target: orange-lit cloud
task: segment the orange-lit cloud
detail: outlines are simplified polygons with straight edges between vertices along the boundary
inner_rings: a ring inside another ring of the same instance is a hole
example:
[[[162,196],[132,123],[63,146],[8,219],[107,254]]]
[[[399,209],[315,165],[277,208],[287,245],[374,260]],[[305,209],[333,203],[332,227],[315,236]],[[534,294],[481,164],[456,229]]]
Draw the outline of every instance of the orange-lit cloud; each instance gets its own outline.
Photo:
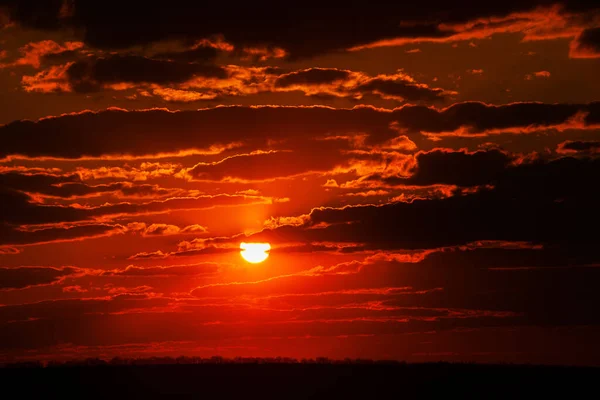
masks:
[[[538,71],[533,73],[534,74],[527,74],[525,77],[526,80],[531,80],[535,78],[550,78],[551,74],[550,72],[543,70],[542,71]]]
[[[596,57],[597,51],[597,41],[594,36],[599,19],[596,9],[588,16],[567,11],[558,2],[554,6],[537,8],[527,11],[511,13],[507,15],[476,18],[467,22],[441,23],[436,25],[437,35],[409,37],[387,38],[366,44],[350,47],[351,52],[371,48],[431,42],[436,43],[445,43],[478,39],[485,39],[500,33],[521,33],[524,41],[551,40],[555,39],[568,38],[572,39],[569,55],[574,58]]]
[[[19,66],[30,66],[39,70],[43,58],[49,56],[60,54],[60,53],[73,52],[84,47],[84,43],[75,41],[62,43],[62,45],[52,40],[44,40],[42,41],[29,43],[18,50],[20,51],[21,57],[10,63],[0,64],[0,68],[7,68]]]
[[[154,224],[148,225],[144,223],[130,223],[126,226],[128,230],[134,232],[140,232],[143,236],[164,235],[191,234],[201,234],[207,232],[207,228],[197,224],[186,226],[182,228],[175,225],[165,224]]]

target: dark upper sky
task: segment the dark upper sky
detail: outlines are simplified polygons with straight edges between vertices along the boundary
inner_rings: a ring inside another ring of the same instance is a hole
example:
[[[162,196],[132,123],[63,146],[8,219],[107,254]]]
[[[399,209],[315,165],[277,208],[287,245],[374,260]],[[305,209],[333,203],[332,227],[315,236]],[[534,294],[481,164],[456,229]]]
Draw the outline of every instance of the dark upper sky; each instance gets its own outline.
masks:
[[[0,1],[0,274],[0,359],[189,355],[394,358],[415,361],[532,362],[562,364],[600,364],[599,249],[600,107],[600,5],[586,1],[418,2],[407,4],[382,2],[222,3],[90,1],[4,1]],[[269,242],[272,248],[266,262],[252,265],[239,256],[240,242]]]

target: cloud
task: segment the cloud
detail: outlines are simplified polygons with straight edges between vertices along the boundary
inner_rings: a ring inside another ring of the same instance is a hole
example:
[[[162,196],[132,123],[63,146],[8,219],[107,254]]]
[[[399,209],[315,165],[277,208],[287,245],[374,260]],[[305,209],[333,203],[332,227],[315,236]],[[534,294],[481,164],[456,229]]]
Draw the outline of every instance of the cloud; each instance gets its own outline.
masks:
[[[72,285],[74,286],[66,286],[62,288],[62,291],[66,293],[84,293],[88,292],[88,290],[81,287],[82,286],[76,285]]]
[[[527,74],[525,77],[526,80],[532,80],[535,78],[540,78],[545,79],[550,78],[551,74],[549,71],[541,70],[543,71],[539,71],[532,73],[534,74]]]
[[[582,118],[581,127],[592,125],[597,117],[597,106],[594,102],[587,105],[565,104],[549,104],[528,102],[514,103],[503,105],[490,105],[479,102],[464,102],[454,104],[441,110],[415,106],[403,107],[397,110],[398,128],[409,131],[419,131],[433,134],[474,135],[505,131],[521,132],[526,133],[537,129],[548,128],[562,129],[562,125],[576,127],[578,117]]]
[[[233,246],[224,246],[198,245],[196,238],[190,242],[184,241],[178,244],[178,250],[171,252],[163,252],[159,250],[152,252],[144,252],[138,253],[128,258],[129,260],[152,259],[161,259],[173,257],[184,257],[223,254],[239,252],[239,246],[237,243]]]
[[[260,152],[235,155],[213,163],[199,163],[186,172],[193,180],[204,181],[260,181],[293,176],[313,172],[323,172],[331,170],[337,165],[353,158],[344,155],[338,150],[339,144],[332,143],[326,144],[318,144],[313,142],[315,147],[302,147],[291,150]]]
[[[50,57],[55,58],[67,52],[69,53],[73,53],[84,46],[83,42],[71,41],[64,42],[62,45],[52,40],[44,40],[42,41],[29,43],[19,49],[22,56],[13,62],[4,64],[0,64],[0,68],[10,68],[20,66],[28,66],[39,69],[43,61]]]
[[[179,102],[184,103],[200,101],[206,101],[215,100],[218,98],[218,94],[213,92],[200,92],[188,90],[183,90],[170,88],[158,87],[152,87],[152,94],[160,97],[164,100],[170,102]]]
[[[274,81],[274,90],[297,90],[302,91],[309,95],[323,95],[359,99],[366,95],[375,95],[387,100],[404,101],[420,101],[433,102],[445,100],[448,96],[457,93],[438,88],[431,88],[425,84],[418,83],[411,77],[400,70],[394,74],[382,74],[372,77],[360,72],[330,68],[310,68],[281,75]]]
[[[570,56],[573,58],[600,58],[600,27],[594,27],[596,28],[585,29],[571,42],[570,49]]]
[[[213,61],[219,54],[220,49],[214,45],[199,43],[198,44],[189,49],[181,51],[170,51],[158,53],[152,56],[153,58],[179,62],[190,63],[199,62],[204,63]]]
[[[226,74],[223,68],[213,65],[201,64],[153,59],[139,56],[125,56],[118,55],[105,58],[100,58],[93,60],[78,61],[69,66],[66,72],[70,86],[76,92],[88,92],[97,90],[103,85],[127,83],[135,84],[140,83],[154,83],[158,84],[184,82],[196,77],[225,78]]]
[[[31,76],[24,75],[21,80],[23,88],[26,92],[50,93],[65,92],[71,92],[71,87],[67,80],[67,71],[73,63],[67,63],[60,65],[54,65]]]
[[[132,295],[152,292],[153,288],[147,285],[141,285],[134,287],[115,287],[109,286],[107,291],[109,295]]]
[[[170,224],[164,224],[154,223],[149,225],[145,223],[131,223],[127,224],[127,230],[134,232],[140,232],[144,236],[162,236],[167,235],[190,234],[199,234],[207,232],[207,228],[197,224],[186,226],[182,228],[178,226]]]
[[[355,91],[359,93],[372,93],[381,95],[384,99],[393,99],[403,101],[429,101],[431,102],[444,100],[450,92],[444,90],[439,88],[431,88],[424,84],[418,84],[413,81],[407,80],[384,77],[380,77],[371,79],[355,88]],[[450,93],[455,94],[455,91]]]
[[[111,179],[128,180],[136,182],[152,179],[162,178],[174,176],[182,169],[182,165],[178,163],[168,162],[161,162],[159,160],[155,162],[149,161],[144,161],[138,166],[134,166],[129,164],[125,164],[118,166],[104,166],[93,168],[79,166],[75,167],[74,174],[77,174],[82,181],[101,179]]]
[[[436,316],[453,326],[470,326],[463,318],[492,317],[510,317],[508,321],[477,320],[475,324],[528,324],[533,323],[557,325],[590,322],[598,318],[589,314],[597,294],[585,281],[598,275],[598,268],[579,267],[575,258],[569,267],[565,267],[566,260],[577,255],[577,250],[566,252],[562,249],[475,248],[467,250],[436,251],[414,263],[391,259],[385,252],[362,260],[339,264],[328,268],[318,267],[288,275],[281,275],[258,281],[229,282],[199,286],[190,293],[200,299],[209,297],[214,304],[217,298],[246,300],[252,298],[257,306],[281,310],[302,310],[300,319],[331,307],[351,313],[352,309],[359,310],[365,308],[377,310],[389,317],[400,314],[415,317]],[[547,265],[551,267],[538,269],[519,269],[519,265]],[[568,284],[557,289],[553,279],[567,279]],[[499,270],[491,268],[496,265],[511,265],[514,269]],[[547,296],[553,297],[551,301],[551,312],[544,306]],[[571,295],[578,290],[582,291],[581,297]],[[331,317],[336,314],[322,313]]]
[[[450,43],[454,42],[488,38],[496,34],[510,34],[521,33],[523,41],[533,41],[563,39],[572,39],[570,57],[584,57],[589,51],[578,51],[581,36],[585,42],[593,42],[593,31],[598,27],[598,16],[599,9],[591,4],[555,1],[541,2],[534,2],[511,3],[494,9],[488,9],[489,14],[475,6],[471,11],[475,14],[479,14],[456,19],[447,13],[442,16],[436,21],[430,19],[430,34],[416,35],[412,36],[402,35],[390,36],[371,42],[349,48],[354,51],[377,47],[394,46],[428,42],[435,43]],[[407,21],[402,22],[409,27],[420,26]],[[421,28],[427,27],[427,23],[421,22]],[[468,46],[476,47],[475,43],[471,41]],[[503,11],[499,10],[506,7]]]
[[[467,70],[467,72],[473,75],[482,75],[484,72],[484,70],[482,69],[471,69]]]
[[[129,294],[125,293],[105,298],[77,299],[55,300],[47,300],[35,303],[31,303],[1,306],[0,309],[0,322],[27,320],[29,318],[62,319],[73,317],[80,317],[88,313],[111,313],[123,311],[130,309],[158,306],[166,306],[170,301],[170,299],[150,296],[152,294],[136,293]]]
[[[51,66],[33,76],[23,76],[22,83],[25,90],[46,93],[65,91],[88,92],[104,90],[109,91],[127,91],[123,96],[129,98],[158,96],[166,101],[175,102],[207,101],[262,93],[301,92],[308,96],[348,98],[356,101],[367,95],[393,101],[436,102],[445,100],[458,93],[440,88],[432,88],[425,84],[416,82],[413,78],[400,70],[395,73],[372,76],[362,72],[330,68],[310,68],[289,72],[276,67],[251,67],[232,64],[220,67],[212,64],[182,61],[170,61],[159,54],[152,56],[114,55],[109,59],[83,59],[79,58],[63,59],[64,64]],[[142,67],[145,74],[136,73]]]
[[[398,136],[399,132],[403,135],[411,135],[424,132],[433,135],[449,134],[472,135],[506,131],[526,133],[537,129],[591,127],[600,122],[600,103],[571,104],[515,103],[497,106],[476,102],[465,102],[438,109],[421,106],[402,106],[391,111],[365,107],[346,109],[335,109],[324,107],[220,107],[195,111],[170,112],[163,110],[129,111],[111,109],[100,112],[84,112],[33,121],[16,121],[0,127],[3,143],[0,149],[0,157],[14,156],[72,158],[112,156],[128,157],[155,154],[222,148],[242,141],[265,145],[270,140],[280,139],[281,132],[285,130],[287,139],[332,135],[353,136],[358,132],[367,135],[367,144],[380,143]],[[145,132],[143,136],[131,130],[132,125]],[[75,140],[86,131],[86,141]]]
[[[309,334],[314,342],[319,337],[346,335],[373,335],[378,340],[389,335],[410,334],[422,340],[422,333],[435,331],[439,335],[452,331],[501,327],[520,328],[533,325],[554,329],[597,324],[598,317],[594,310],[599,294],[588,282],[598,280],[598,268],[581,267],[574,263],[566,269],[564,262],[579,253],[509,246],[434,252],[414,263],[380,254],[361,260],[307,269],[286,275],[279,274],[256,280],[220,281],[216,284],[203,284],[192,290],[193,297],[167,298],[152,293],[150,284],[113,285],[114,292],[128,293],[100,298],[52,300],[0,307],[0,319],[4,324],[0,334],[2,350],[38,349],[61,343],[80,345],[98,345],[167,340],[195,340],[214,351],[214,344],[230,343],[293,336],[305,339]],[[489,267],[502,265],[553,265],[557,267],[531,270],[494,270]],[[150,266],[149,273],[158,278],[166,272]],[[139,269],[130,269],[132,280],[141,278]],[[54,325],[54,335],[36,334]],[[117,324],[124,329],[103,331],[107,325]],[[194,269],[190,266],[182,272],[183,276]]]
[[[24,231],[13,225],[9,225],[4,222],[0,224],[0,244],[5,245],[21,245],[40,244],[52,242],[58,242],[75,241],[119,234],[123,233],[123,229],[119,226],[101,223],[70,226],[66,227],[51,227],[38,229],[31,231]]]
[[[193,276],[207,274],[216,274],[219,270],[219,264],[209,262],[207,263],[202,263],[185,265],[165,266],[142,267],[131,265],[121,270],[116,270],[104,272],[102,275],[106,276],[133,277],[162,277],[185,276]]]
[[[222,242],[246,240],[265,241],[277,244],[301,242],[323,242],[362,243],[366,249],[427,249],[464,244],[479,240],[522,241],[568,245],[590,243],[596,240],[596,236],[584,227],[596,220],[595,203],[600,194],[594,182],[600,178],[600,160],[589,159],[562,158],[551,162],[540,161],[509,167],[492,179],[492,187],[438,199],[424,199],[380,205],[362,205],[339,208],[327,207],[316,208],[298,224],[281,226],[248,236],[244,235],[227,239],[205,240],[204,245],[217,245]],[[475,160],[485,163],[491,162],[495,169],[507,161],[502,154],[494,152],[488,155],[449,154],[448,160],[459,160],[467,166]],[[442,178],[426,178],[433,181],[458,179],[458,183],[482,183],[488,178],[486,174],[472,173],[470,177],[456,176],[437,170]],[[434,151],[433,156],[438,157],[443,154]]]
[[[385,179],[385,182],[393,184],[417,185],[422,186],[441,184],[446,184],[466,187],[489,184],[503,174],[513,158],[500,150],[478,151],[470,153],[465,151],[455,151],[439,149],[426,152],[418,152],[415,156],[416,163],[411,177],[392,177]]]
[[[123,202],[96,206],[60,205],[44,205],[33,203],[28,195],[0,187],[0,197],[5,206],[0,213],[0,220],[12,224],[49,224],[63,222],[89,221],[103,217],[126,215],[136,215],[162,213],[173,210],[192,209],[204,209],[221,206],[230,206],[268,203],[272,200],[261,196],[231,195],[221,194],[212,196],[204,195],[193,197],[170,198],[165,200],[157,200],[144,203],[133,203]]]
[[[582,153],[583,154],[594,154],[600,152],[600,141],[566,141],[559,144],[557,149],[557,153],[566,154]]]
[[[20,249],[14,247],[6,246],[0,246],[0,255],[13,255],[18,254],[20,253]]]
[[[50,285],[59,283],[70,277],[80,276],[85,270],[74,267],[34,267],[27,266],[25,267],[0,267],[0,290],[29,288],[35,286]]]
[[[160,259],[168,257],[170,255],[167,253],[165,253],[160,250],[152,252],[144,252],[138,253],[128,258],[129,260],[152,259]]]
[[[21,4],[13,1],[8,4],[7,11],[12,20],[24,26],[52,30],[73,26],[84,32],[84,41],[88,46],[104,49],[125,49],[171,39],[191,40],[223,35],[226,41],[239,48],[282,48],[293,58],[306,57],[364,46],[394,45],[427,41],[454,41],[484,38],[496,33],[523,33],[526,38],[539,40],[560,37],[572,37],[587,26],[597,7],[591,3],[557,1],[508,1],[500,4],[474,3],[467,8],[448,3],[435,2],[395,5],[387,3],[370,7],[357,3],[347,4],[343,7],[324,8],[318,3],[286,6],[274,3],[260,9],[249,4],[232,8],[225,4],[212,4],[209,18],[204,7],[176,1],[169,12],[158,6],[147,6],[142,17],[136,6],[117,3],[110,5],[78,0],[73,2],[72,15],[68,18],[61,17],[59,2],[48,5]],[[319,17],[319,24],[314,24],[315,15]],[[102,22],[110,19],[112,23],[108,26]],[[118,15],[113,12],[116,8],[120,9]],[[207,16],[198,19],[198,14]]]
[[[157,185],[126,182],[118,182],[107,184],[91,185],[81,182],[82,173],[72,174],[17,172],[0,173],[0,186],[24,192],[42,201],[46,198],[57,198],[72,199],[99,196],[108,194],[117,195],[122,198],[144,199],[142,198],[158,199],[170,196],[183,196],[187,194],[186,190],[175,188],[163,188]]]
[[[98,206],[62,205],[50,205],[33,203],[30,197],[25,194],[0,186],[0,199],[3,204],[0,214],[0,245],[23,245],[37,243],[45,243],[55,241],[69,241],[123,233],[127,230],[122,225],[99,222],[119,216],[137,216],[147,214],[163,213],[173,210],[196,209],[204,209],[221,206],[230,206],[268,203],[273,200],[258,196],[234,195],[224,195],[172,198],[141,203],[126,203],[106,204]],[[173,233],[174,227],[155,225],[147,234],[168,233]],[[196,225],[191,225],[178,230],[178,234],[197,233],[201,232],[203,227]]]
[[[300,71],[297,71],[282,75],[276,79],[274,84],[276,88],[283,88],[298,85],[310,85],[331,84],[337,81],[342,81],[348,79],[351,75],[350,71],[344,70],[340,70],[333,68],[311,68]]]
[[[36,121],[19,121],[0,127],[0,132],[5,139],[0,156],[19,155],[34,157],[42,156],[63,158],[98,157],[109,154],[122,155],[143,155],[175,152],[193,149],[209,149],[218,145],[226,146],[238,141],[254,139],[262,142],[278,138],[282,130],[286,130],[290,138],[308,135],[321,136],[329,133],[353,131],[357,129],[369,131],[374,129],[388,131],[389,114],[367,108],[354,110],[337,110],[319,107],[220,107],[206,110],[173,112],[162,110],[135,111],[109,110],[98,113],[86,112]],[[144,139],[131,131],[130,126],[137,126],[145,132]],[[87,132],[86,141],[73,140],[83,131]],[[47,132],[57,132],[51,140]],[[159,138],[169,137],[168,142]]]

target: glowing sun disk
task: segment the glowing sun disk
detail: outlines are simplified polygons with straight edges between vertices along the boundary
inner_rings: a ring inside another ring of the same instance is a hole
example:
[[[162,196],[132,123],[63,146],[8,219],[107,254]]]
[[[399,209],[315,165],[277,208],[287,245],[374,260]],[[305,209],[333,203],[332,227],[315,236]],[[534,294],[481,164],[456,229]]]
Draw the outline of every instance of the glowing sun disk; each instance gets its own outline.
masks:
[[[265,261],[269,256],[269,251],[271,247],[269,243],[247,243],[243,242],[239,245],[241,250],[240,252],[241,256],[247,261],[251,263],[259,263]]]

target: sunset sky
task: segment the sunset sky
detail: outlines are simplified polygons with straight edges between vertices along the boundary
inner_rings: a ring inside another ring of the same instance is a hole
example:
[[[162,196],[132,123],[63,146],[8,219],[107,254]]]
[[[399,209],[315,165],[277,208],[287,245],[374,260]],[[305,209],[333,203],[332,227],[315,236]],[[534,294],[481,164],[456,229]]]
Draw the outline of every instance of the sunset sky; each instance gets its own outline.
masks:
[[[370,358],[415,361],[461,361],[600,365],[600,52],[600,4],[595,1],[463,1],[227,2],[75,0],[28,1],[0,0],[0,360],[57,360],[88,357],[211,356]],[[267,261],[251,264],[240,256],[240,243],[270,243]]]

